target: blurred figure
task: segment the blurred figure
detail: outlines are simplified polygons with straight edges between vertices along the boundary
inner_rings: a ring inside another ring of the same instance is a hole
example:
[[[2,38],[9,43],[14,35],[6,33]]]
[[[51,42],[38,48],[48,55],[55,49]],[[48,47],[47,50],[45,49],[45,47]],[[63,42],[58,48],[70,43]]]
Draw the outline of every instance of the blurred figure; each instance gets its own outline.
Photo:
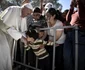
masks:
[[[25,45],[25,48],[31,48],[34,54],[38,59],[38,65],[39,69],[44,70],[49,70],[50,66],[49,68],[50,64],[49,66],[50,63],[49,58],[49,54],[43,46],[41,49],[41,46],[44,42],[43,40],[39,39],[39,34],[36,30],[32,29],[30,31],[29,29],[26,33],[26,35],[28,43],[29,44]],[[40,43],[41,41],[41,44]],[[28,51],[29,51],[29,50],[28,49]]]
[[[66,21],[66,17],[69,10],[67,9],[63,12],[62,13],[62,14],[64,26],[69,26],[70,24],[70,22],[68,21]],[[70,28],[65,28],[64,31],[66,35],[68,31],[72,29]]]
[[[61,13],[62,7],[62,5],[60,5],[57,10],[59,10]]]
[[[40,27],[41,28],[47,27],[47,25],[46,20],[44,16],[42,16],[40,8],[36,7],[34,10],[32,15],[31,18],[29,16],[27,21],[28,25],[28,29],[32,28],[33,29],[38,29],[38,31]],[[42,36],[42,39],[46,38],[44,37],[43,36],[46,36],[44,35],[43,35]],[[43,34],[45,34],[43,32],[45,31],[41,31],[42,33]],[[29,22],[29,20],[30,20],[30,21]]]
[[[45,15],[50,8],[54,8],[54,6],[50,1],[49,3],[45,4],[43,9],[43,13],[41,14]]]
[[[78,13],[78,9],[76,10],[73,9],[78,7],[77,6],[76,2],[73,1],[75,0],[72,0],[70,6],[70,8],[66,16],[66,21],[70,22],[70,25],[75,25],[79,17]]]
[[[0,7],[0,15],[2,13],[2,9]]]
[[[37,7],[35,7],[33,13],[29,16],[27,18],[27,26],[28,30],[32,29],[36,29],[39,30],[39,28],[47,27],[47,22],[46,24],[45,18],[46,17],[42,16],[41,11],[41,9]],[[36,57],[31,48],[28,52],[27,50],[27,58],[26,56],[27,63],[26,61],[27,65],[29,62],[30,65],[35,67],[36,62],[35,64],[36,58]],[[39,38],[44,40],[46,35],[45,36],[45,31],[39,31]],[[35,35],[35,34],[34,33],[34,35]]]
[[[40,26],[43,24],[39,23],[39,20],[41,20],[41,15],[42,17],[41,13],[41,9],[37,7],[34,9],[34,10],[32,15],[28,16],[27,21],[27,25],[29,30],[30,26],[36,26],[34,27]]]
[[[69,10],[67,8],[63,13],[62,11],[62,16],[64,19],[64,21],[65,25],[71,25],[69,23],[67,24],[66,21],[66,16]]]
[[[74,66],[73,55],[73,46],[74,48],[73,44],[75,43],[72,43],[76,40],[72,41],[74,36],[73,37],[74,31],[73,34],[71,34],[72,30],[72,29],[68,31],[66,37],[66,39],[64,45],[64,53],[63,51],[64,57],[64,70],[74,70]],[[69,22],[71,24],[68,24],[74,26],[76,23],[78,19],[78,11],[76,11],[75,12],[74,7],[77,7],[74,1],[72,0],[70,6],[70,8],[66,16],[66,22]]]
[[[85,19],[85,15],[84,17],[85,14],[83,8],[84,10],[84,5],[85,1],[82,0],[81,2],[81,0],[72,0],[70,5],[70,9],[67,15],[67,21],[69,21],[72,26],[77,25],[78,25],[78,70],[85,70],[85,56],[83,55],[85,52],[85,43],[84,45],[85,41],[85,23],[84,25],[85,21],[84,23]],[[66,40],[64,46],[64,69],[67,70],[75,70],[75,64],[74,66],[75,62],[75,55],[76,57],[75,52],[75,30],[73,29],[67,33]],[[74,9],[76,6],[77,10],[75,12]],[[82,4],[82,1],[84,2]]]
[[[43,3],[42,8],[42,15],[45,16],[45,8],[44,8],[46,4],[47,3]]]

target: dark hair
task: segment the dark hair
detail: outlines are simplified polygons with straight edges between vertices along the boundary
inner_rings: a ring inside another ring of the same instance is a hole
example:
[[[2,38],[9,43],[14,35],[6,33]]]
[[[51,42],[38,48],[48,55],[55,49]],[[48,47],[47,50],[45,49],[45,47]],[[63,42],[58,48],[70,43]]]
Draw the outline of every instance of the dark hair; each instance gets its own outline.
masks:
[[[53,9],[55,8],[50,8],[47,13],[48,13],[53,16],[55,15],[55,19],[54,17],[55,21],[57,19],[63,22],[64,18],[63,20],[62,13],[58,10]]]
[[[37,7],[36,7],[33,12],[34,13],[41,13],[41,9]]]
[[[67,14],[69,10],[67,9],[65,10],[64,11],[62,14]]]
[[[32,37],[36,40],[39,36],[38,32],[35,31],[37,30],[32,29],[30,31],[29,29],[26,33],[26,36]]]

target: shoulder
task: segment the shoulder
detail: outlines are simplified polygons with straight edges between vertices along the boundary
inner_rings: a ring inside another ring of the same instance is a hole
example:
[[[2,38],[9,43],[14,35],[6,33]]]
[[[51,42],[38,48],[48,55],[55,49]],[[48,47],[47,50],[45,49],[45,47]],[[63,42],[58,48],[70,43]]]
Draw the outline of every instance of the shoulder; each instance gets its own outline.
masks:
[[[63,23],[59,20],[57,20],[55,25],[58,26],[63,26]]]
[[[18,6],[11,6],[6,9],[10,10],[14,10],[19,9],[22,7]]]
[[[73,18],[78,17],[79,13],[78,12],[74,12],[71,17]]]
[[[19,6],[10,6],[10,8],[22,8]]]

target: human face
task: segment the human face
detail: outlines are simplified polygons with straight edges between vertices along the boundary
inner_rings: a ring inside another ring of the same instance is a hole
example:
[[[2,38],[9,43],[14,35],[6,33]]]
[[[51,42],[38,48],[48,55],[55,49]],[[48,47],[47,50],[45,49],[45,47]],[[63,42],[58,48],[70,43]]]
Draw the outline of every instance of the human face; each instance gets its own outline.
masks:
[[[35,40],[31,37],[27,36],[27,40],[29,43],[33,43],[34,41]]]
[[[39,32],[39,38],[42,38],[44,36],[44,32]]]
[[[22,15],[20,16],[25,17],[31,14],[32,12],[32,10],[26,7],[25,6],[22,10],[21,14],[22,12]]]
[[[53,17],[51,14],[47,13],[46,15],[47,21],[48,24],[49,22],[49,26],[52,26],[54,22],[55,14]]]
[[[36,21],[37,20],[40,18],[41,14],[42,13],[33,13],[33,17]]]

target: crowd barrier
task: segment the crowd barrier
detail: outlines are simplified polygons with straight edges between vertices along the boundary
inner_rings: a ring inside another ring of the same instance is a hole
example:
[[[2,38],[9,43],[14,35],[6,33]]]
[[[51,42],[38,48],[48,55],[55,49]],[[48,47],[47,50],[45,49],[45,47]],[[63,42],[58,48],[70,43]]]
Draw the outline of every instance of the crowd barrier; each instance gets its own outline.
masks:
[[[56,42],[56,39],[55,41],[56,37],[56,33],[55,35],[56,31],[56,29],[60,29],[64,28],[62,29],[69,28],[74,28],[75,30],[75,70],[78,70],[78,26],[76,25],[74,26],[70,26],[56,27],[57,28],[52,27],[44,28],[40,28],[40,30],[46,30],[53,29],[54,31],[54,43],[53,47],[54,45],[53,50],[53,56],[52,69],[53,70],[55,69],[55,48],[56,44],[55,46]],[[41,70],[37,68],[38,66],[38,59],[36,59],[36,67],[35,68],[25,64],[24,62],[22,63],[15,60],[14,59],[14,63],[18,64],[25,67],[34,69],[35,70]],[[27,53],[24,53],[24,57],[25,55]],[[16,52],[15,51],[15,53],[16,53]],[[25,62],[25,59],[24,60]]]

